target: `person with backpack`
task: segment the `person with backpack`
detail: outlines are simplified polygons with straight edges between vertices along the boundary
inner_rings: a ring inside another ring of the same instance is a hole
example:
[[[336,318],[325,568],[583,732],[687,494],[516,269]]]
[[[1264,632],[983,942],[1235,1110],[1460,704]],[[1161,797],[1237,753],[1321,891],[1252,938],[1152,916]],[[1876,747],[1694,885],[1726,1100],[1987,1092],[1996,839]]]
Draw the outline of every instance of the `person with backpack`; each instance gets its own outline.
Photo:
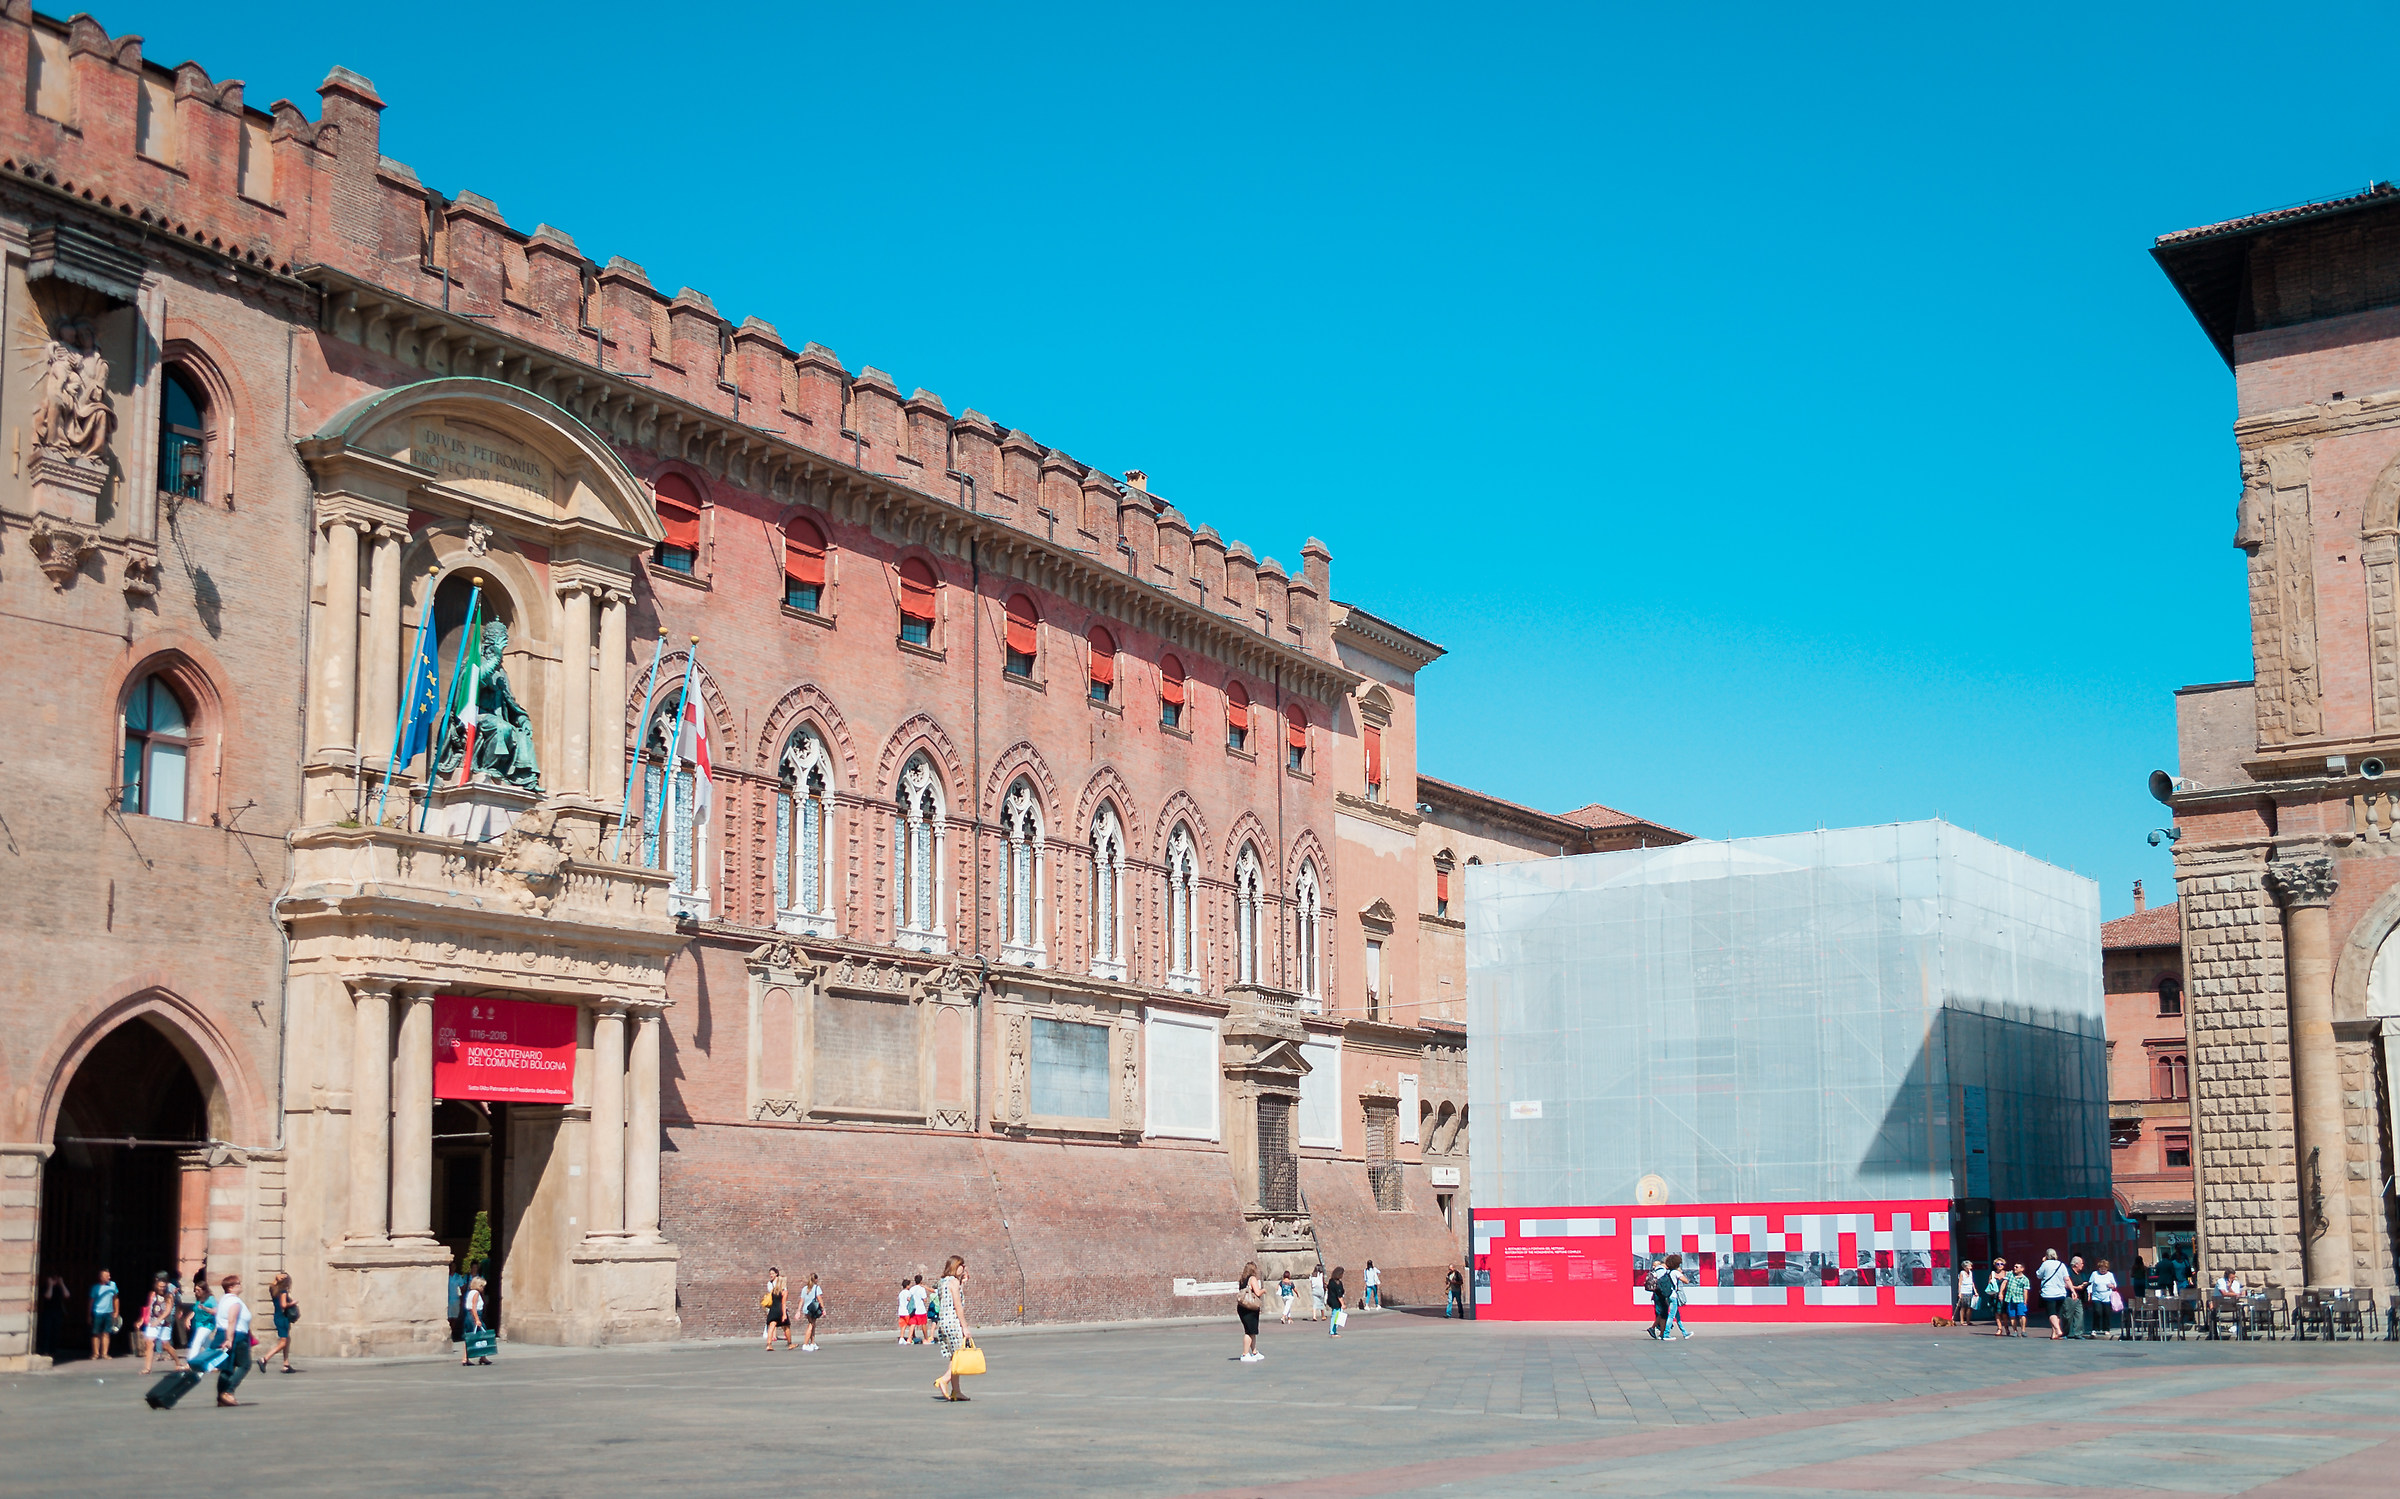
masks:
[[[1344,1283],[1345,1269],[1337,1265],[1332,1272],[1326,1286],[1326,1302],[1330,1324],[1330,1336],[1339,1337],[1346,1317],[1345,1306],[1346,1289]]]
[[[175,1317],[175,1302],[166,1271],[156,1272],[150,1293],[139,1316],[136,1332],[143,1349],[143,1376],[152,1374],[154,1362],[162,1353],[170,1370],[181,1366],[171,1342]]]
[[[1669,1294],[1669,1300],[1667,1321],[1661,1335],[1663,1340],[1670,1340],[1679,1335],[1684,1339],[1690,1339],[1693,1335],[1682,1323],[1682,1310],[1685,1300],[1685,1288],[1691,1283],[1682,1271],[1682,1255],[1670,1254],[1667,1260],[1666,1284]]]
[[[1671,1273],[1664,1259],[1654,1263],[1645,1281],[1645,1287],[1653,1303],[1654,1315],[1653,1322],[1647,1332],[1652,1340],[1663,1340],[1670,1316],[1672,1297]]]
[[[1292,1310],[1295,1302],[1297,1289],[1290,1272],[1287,1268],[1281,1275],[1276,1289],[1279,1305],[1279,1320],[1282,1325],[1288,1325],[1291,1319]]]
[[[1462,1300],[1464,1277],[1459,1269],[1454,1266],[1448,1272],[1446,1278],[1446,1293],[1445,1318],[1455,1318],[1463,1315]]]
[[[825,1310],[817,1275],[811,1274],[800,1289],[800,1309],[806,1323],[800,1351],[818,1351],[816,1340],[816,1327]]]

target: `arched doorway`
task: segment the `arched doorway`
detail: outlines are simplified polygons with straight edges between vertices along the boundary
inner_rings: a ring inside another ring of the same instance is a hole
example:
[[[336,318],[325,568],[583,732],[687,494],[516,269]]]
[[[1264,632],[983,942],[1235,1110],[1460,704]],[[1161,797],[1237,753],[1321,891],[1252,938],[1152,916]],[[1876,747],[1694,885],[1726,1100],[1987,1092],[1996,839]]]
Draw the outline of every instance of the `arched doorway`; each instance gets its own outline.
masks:
[[[153,1274],[164,1269],[186,1277],[204,1260],[207,1248],[210,1088],[161,1025],[139,1016],[110,1031],[84,1058],[65,1092],[43,1180],[36,1349],[62,1361],[90,1356],[89,1291],[104,1268],[121,1288],[119,1314],[124,1329],[113,1338],[111,1353],[131,1352],[134,1323]]]

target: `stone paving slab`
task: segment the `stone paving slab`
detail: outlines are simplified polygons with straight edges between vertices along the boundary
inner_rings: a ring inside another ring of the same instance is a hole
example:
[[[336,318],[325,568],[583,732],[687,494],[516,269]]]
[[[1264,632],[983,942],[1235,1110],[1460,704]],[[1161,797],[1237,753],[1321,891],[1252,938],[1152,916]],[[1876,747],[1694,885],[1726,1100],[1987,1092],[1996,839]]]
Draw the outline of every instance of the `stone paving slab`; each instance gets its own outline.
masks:
[[[464,1369],[449,1361],[318,1364],[299,1376],[254,1372],[239,1410],[214,1409],[207,1382],[172,1414],[146,1410],[136,1362],[0,1378],[0,1494],[200,1495],[282,1494],[583,1496],[659,1488],[705,1494],[769,1484],[863,1496],[1089,1494],[1299,1499],[1392,1495],[1775,1495],[1929,1493],[2083,1499],[2103,1496],[2256,1494],[2291,1499],[2400,1492],[2400,1345],[2049,1343],[1913,1329],[1730,1329],[1663,1346],[1622,1327],[1477,1324],[1396,1315],[1356,1321],[1338,1341],[1318,1326],[1266,1327],[1267,1362],[1243,1366],[1230,1325],[1015,1332],[990,1339],[991,1370],[957,1407],[930,1398],[938,1354],[863,1337],[803,1355],[723,1342],[602,1351],[506,1349],[495,1367]]]

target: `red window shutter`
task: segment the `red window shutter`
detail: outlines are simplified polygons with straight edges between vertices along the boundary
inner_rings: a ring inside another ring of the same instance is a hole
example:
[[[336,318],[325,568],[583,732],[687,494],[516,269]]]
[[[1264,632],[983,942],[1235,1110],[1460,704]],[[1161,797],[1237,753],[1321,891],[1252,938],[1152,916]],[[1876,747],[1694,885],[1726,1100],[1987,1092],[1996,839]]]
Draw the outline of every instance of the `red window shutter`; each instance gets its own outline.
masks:
[[[904,617],[929,622],[935,620],[935,601],[937,582],[931,566],[916,557],[903,562],[900,570],[901,596],[900,612]]]
[[[1437,901],[1445,903],[1450,899],[1450,872],[1446,870],[1436,870],[1436,891]]]
[[[1250,727],[1249,714],[1249,701],[1246,691],[1239,682],[1230,683],[1227,690],[1227,718],[1229,727],[1246,730]]]
[[[1089,638],[1091,657],[1089,671],[1090,679],[1094,684],[1113,687],[1116,646],[1112,635],[1103,627],[1093,626]]]
[[[1307,747],[1308,722],[1298,704],[1287,705],[1287,741],[1290,747],[1305,751]]]
[[[1382,757],[1382,733],[1379,727],[1369,724],[1364,730],[1366,765],[1366,784],[1380,786],[1383,782]]]
[[[821,532],[805,518],[794,517],[787,524],[785,530],[786,573],[791,580],[800,584],[823,587],[826,580],[826,546]]]
[[[1160,697],[1164,703],[1181,706],[1186,702],[1186,678],[1184,669],[1178,658],[1168,654],[1161,661]]]
[[[1006,606],[1006,642],[1009,650],[1028,656],[1036,655],[1038,617],[1030,600],[1024,594],[1016,594],[1009,599]]]
[[[698,551],[698,526],[701,509],[701,498],[689,481],[677,474],[661,475],[655,485],[655,495],[665,546]]]

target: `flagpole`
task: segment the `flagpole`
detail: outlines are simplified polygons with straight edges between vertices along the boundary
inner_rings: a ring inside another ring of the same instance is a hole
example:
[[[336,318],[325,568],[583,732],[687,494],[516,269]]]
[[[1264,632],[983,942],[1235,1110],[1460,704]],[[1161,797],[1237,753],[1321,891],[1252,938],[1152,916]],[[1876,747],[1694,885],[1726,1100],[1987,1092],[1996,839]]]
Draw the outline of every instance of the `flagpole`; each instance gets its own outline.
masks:
[[[466,712],[466,725],[462,753],[459,786],[466,786],[472,781],[472,756],[480,722],[472,701],[458,705]],[[476,616],[478,611],[471,606],[469,635],[462,639],[461,661],[465,662],[470,651],[476,664],[473,692],[480,692],[483,678],[480,646],[481,622]],[[475,577],[475,601],[479,603],[481,578]]]
[[[428,771],[425,800],[421,811],[418,831],[422,832],[429,819],[434,783],[438,774],[438,761],[441,739],[455,713],[456,705],[450,701],[449,695],[443,695],[443,711],[440,730],[432,735],[428,747]],[[476,578],[471,593],[458,655],[454,659],[450,693],[454,696],[465,662],[465,654],[472,643],[476,628],[480,597],[480,578]],[[438,658],[436,662],[437,696],[439,685]]]
[[[672,807],[673,783],[676,774],[681,735],[688,708],[688,699],[693,679],[696,674],[698,636],[693,634],[685,674],[680,688],[674,729],[670,737],[661,794],[662,803],[661,822],[663,826],[666,810]],[[662,868],[672,867],[666,850],[661,848]],[[646,797],[645,806],[647,816],[648,806]]]
[[[637,719],[635,752],[629,759],[629,767],[620,812],[620,823],[611,854],[612,863],[621,861],[622,845],[629,820],[631,793],[640,770],[640,749],[651,707],[651,695],[668,631],[663,623],[659,628],[659,637],[654,647],[654,658],[645,679],[641,713]]]
[[[440,573],[438,567],[428,570],[428,584],[416,639],[403,689],[404,704],[396,719],[392,749],[387,758],[377,809],[377,825],[382,823],[392,779],[398,767],[396,763],[414,705],[414,692],[424,659],[429,627],[433,620],[435,591],[432,585]]]

